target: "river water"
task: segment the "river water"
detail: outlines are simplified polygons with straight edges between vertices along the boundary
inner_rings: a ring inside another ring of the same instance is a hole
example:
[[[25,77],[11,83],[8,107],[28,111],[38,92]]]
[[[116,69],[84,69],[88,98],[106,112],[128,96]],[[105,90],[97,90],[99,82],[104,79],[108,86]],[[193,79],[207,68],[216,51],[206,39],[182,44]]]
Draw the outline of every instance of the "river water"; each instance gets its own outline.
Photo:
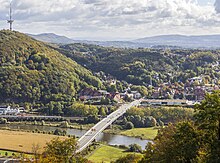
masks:
[[[110,145],[123,145],[128,146],[131,144],[137,144],[141,146],[143,150],[144,149],[145,149],[146,144],[151,140],[143,140],[139,138],[130,137],[119,135],[110,134],[106,133],[102,133],[100,134],[99,134],[96,140],[99,141],[105,142]],[[0,127],[7,127],[13,129],[31,130],[31,131],[36,129],[42,131],[47,131],[47,132],[51,131],[55,131],[55,130],[60,127],[41,126],[30,125],[20,124],[8,124],[4,125],[0,125]],[[59,128],[66,131],[68,135],[76,135],[74,136],[80,137],[86,133],[86,130],[72,129],[67,129]]]

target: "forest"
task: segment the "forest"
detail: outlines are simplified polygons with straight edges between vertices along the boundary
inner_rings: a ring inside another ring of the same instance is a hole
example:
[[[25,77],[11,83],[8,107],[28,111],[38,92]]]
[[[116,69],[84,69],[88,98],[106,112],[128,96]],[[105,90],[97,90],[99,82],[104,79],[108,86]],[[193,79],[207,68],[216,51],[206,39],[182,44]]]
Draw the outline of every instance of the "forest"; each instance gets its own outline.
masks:
[[[179,82],[185,83],[189,77],[190,78],[202,75],[206,78],[208,82],[213,82],[218,83],[220,75],[219,63],[220,55],[219,50],[181,49],[147,49],[143,48],[135,49],[124,48],[104,47],[93,45],[84,44],[78,43],[74,43],[76,44],[61,45],[58,50],[62,53],[76,61],[83,66],[95,72],[103,72],[111,75],[115,77],[119,80],[123,80],[129,83],[136,85],[142,85],[146,86],[150,85],[157,86],[163,83],[168,82],[174,83]]]
[[[17,104],[26,108],[24,109],[38,108],[42,108],[45,110],[49,110],[58,115],[62,113],[65,106],[70,106],[76,100],[77,94],[80,90],[87,87],[100,88],[102,87],[102,82],[89,71],[78,64],[74,61],[66,57],[50,47],[50,46],[18,32],[6,30],[2,30],[0,33],[0,104]]]

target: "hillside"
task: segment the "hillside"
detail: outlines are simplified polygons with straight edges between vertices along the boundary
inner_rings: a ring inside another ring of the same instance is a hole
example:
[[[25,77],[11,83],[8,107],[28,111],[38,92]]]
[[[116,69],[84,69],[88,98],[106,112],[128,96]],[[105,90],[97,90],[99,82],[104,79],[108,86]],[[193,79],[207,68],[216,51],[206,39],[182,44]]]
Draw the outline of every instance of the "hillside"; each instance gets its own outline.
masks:
[[[199,50],[171,50],[149,49],[131,49],[115,48],[111,47],[108,48],[100,46],[83,44],[73,44],[60,46],[61,50],[60,51],[67,56],[75,60],[82,65],[86,65],[88,69],[97,72],[102,71],[115,77],[120,80],[124,80],[130,83],[137,85],[150,85],[157,86],[165,82],[186,82],[186,79],[201,75],[206,76],[209,81],[214,80],[219,80],[220,76],[220,71],[219,66],[220,58],[219,51]]]
[[[101,87],[101,83],[100,80],[93,76],[91,72],[79,65],[74,61],[64,56],[57,51],[54,50],[47,45],[41,42],[35,40],[30,37],[18,32],[14,32],[4,30],[0,32],[0,103],[14,103],[19,104],[26,103],[30,103],[37,107],[46,108],[49,104],[56,115],[57,114],[62,113],[62,109],[70,102],[74,100],[77,92],[81,89],[88,86]]]

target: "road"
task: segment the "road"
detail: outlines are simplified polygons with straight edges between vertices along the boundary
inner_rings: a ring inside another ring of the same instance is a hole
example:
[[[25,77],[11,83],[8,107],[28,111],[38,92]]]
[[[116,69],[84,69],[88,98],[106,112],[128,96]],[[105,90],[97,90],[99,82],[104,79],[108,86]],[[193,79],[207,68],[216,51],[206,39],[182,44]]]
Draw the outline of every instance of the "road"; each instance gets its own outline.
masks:
[[[0,158],[0,163],[18,163],[22,160],[19,159],[7,158]]]
[[[142,99],[131,102],[132,103],[126,104],[125,104],[121,106],[114,112],[109,115],[105,118],[103,119],[94,126],[83,135],[78,141],[78,150],[76,151],[77,153],[80,152],[88,146],[98,135],[99,134],[116,120],[121,116],[129,109],[134,106],[136,106],[140,104],[142,100]]]

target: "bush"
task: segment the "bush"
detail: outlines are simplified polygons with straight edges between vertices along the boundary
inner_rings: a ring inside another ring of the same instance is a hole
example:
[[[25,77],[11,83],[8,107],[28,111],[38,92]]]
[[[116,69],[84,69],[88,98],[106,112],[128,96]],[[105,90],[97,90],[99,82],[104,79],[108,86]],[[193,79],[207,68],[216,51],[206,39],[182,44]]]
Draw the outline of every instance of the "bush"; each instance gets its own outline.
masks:
[[[6,124],[7,123],[7,119],[3,118],[0,118],[0,124]]]
[[[134,126],[132,122],[127,122],[125,126],[125,129],[130,129],[134,128]]]
[[[129,148],[128,151],[131,152],[135,152],[142,153],[142,150],[141,146],[140,146],[136,144],[132,144],[130,146],[129,144]]]
[[[68,122],[66,121],[65,121],[61,123],[60,126],[60,127],[64,128],[68,128],[69,126]]]

